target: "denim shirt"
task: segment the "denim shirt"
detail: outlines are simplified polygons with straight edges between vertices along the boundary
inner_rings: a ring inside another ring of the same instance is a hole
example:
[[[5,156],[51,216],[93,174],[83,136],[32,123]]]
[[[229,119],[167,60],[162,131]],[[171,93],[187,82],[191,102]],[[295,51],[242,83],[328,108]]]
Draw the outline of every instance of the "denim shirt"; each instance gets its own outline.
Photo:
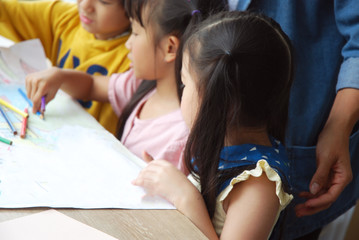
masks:
[[[344,88],[354,88],[359,89],[359,0],[353,0],[229,0],[229,5],[232,9],[258,11],[272,18],[278,22],[291,40],[294,47],[295,67],[295,77],[290,97],[289,118],[286,141],[287,152],[291,162],[290,168],[290,184],[293,188],[295,199],[288,208],[282,235],[283,239],[293,239],[304,235],[330,222],[354,205],[359,196],[359,141],[358,124],[354,127],[350,140],[350,150],[353,174],[353,181],[348,185],[334,204],[328,209],[312,216],[297,218],[293,209],[294,205],[304,201],[297,196],[300,191],[308,191],[310,181],[316,169],[316,147],[317,139],[329,115],[337,91]],[[272,239],[278,238],[277,232],[273,232]]]

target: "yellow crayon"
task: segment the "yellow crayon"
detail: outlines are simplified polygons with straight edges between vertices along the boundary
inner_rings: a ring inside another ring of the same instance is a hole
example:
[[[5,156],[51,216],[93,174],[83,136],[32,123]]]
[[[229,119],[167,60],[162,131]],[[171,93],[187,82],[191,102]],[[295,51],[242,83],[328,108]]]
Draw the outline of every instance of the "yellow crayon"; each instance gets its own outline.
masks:
[[[28,114],[13,106],[9,103],[5,101],[2,99],[0,99],[0,104],[19,114],[23,117],[26,118],[28,117]]]

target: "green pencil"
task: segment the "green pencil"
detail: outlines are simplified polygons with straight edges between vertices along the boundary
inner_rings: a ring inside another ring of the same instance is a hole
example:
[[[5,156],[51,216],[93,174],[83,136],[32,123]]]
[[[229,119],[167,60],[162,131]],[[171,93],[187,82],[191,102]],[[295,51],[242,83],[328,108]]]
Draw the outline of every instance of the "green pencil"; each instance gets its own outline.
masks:
[[[0,136],[0,141],[9,145],[12,145],[12,141],[7,139]]]

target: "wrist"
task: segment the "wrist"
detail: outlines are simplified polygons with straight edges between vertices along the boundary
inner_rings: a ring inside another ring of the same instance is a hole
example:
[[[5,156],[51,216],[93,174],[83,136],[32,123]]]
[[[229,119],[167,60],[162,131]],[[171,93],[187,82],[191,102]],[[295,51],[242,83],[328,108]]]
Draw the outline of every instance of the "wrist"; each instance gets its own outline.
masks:
[[[71,69],[67,69],[57,68],[56,71],[57,77],[59,80],[59,82],[62,86],[62,84],[66,84],[67,82],[71,82],[74,76],[74,71]]]
[[[325,127],[332,127],[344,133],[349,136],[354,126],[359,119],[359,89],[353,89],[347,88],[341,90],[338,92],[332,107],[330,114],[326,123]]]
[[[193,184],[189,182],[190,183],[185,185],[187,186],[181,188],[181,189],[178,193],[175,199],[173,199],[173,203],[176,208],[180,211],[186,215],[184,210],[188,208],[188,206],[195,205],[194,203],[199,200],[202,200],[202,196],[200,192],[198,190]]]

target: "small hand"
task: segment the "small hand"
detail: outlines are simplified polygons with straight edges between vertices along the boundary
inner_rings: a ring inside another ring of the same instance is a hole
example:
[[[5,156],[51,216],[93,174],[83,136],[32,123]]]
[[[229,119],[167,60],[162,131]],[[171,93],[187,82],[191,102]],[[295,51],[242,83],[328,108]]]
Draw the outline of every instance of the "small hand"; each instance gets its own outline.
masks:
[[[169,162],[165,160],[155,160],[146,152],[144,152],[143,157],[148,164],[139,174],[137,178],[132,182],[134,185],[141,186],[146,189],[147,193],[150,195],[158,195],[164,198],[174,205],[177,209],[179,211],[186,216],[210,239],[218,239],[218,238],[214,229],[203,199],[201,194],[197,189],[187,178],[184,174]]]
[[[46,103],[52,100],[55,96],[61,85],[61,77],[58,76],[62,69],[55,67],[54,67],[41,71],[29,74],[26,77],[26,85],[27,93],[28,97],[32,100],[33,104],[33,109],[31,110],[35,113],[40,110],[41,104],[41,97],[46,95]]]
[[[135,185],[140,186],[146,189],[147,193],[151,195],[158,195],[166,199],[170,202],[176,206],[176,201],[186,194],[186,186],[193,187],[185,175],[169,162],[165,160],[153,160],[148,154],[145,159],[150,161],[148,165],[143,169],[141,171],[136,179],[131,182]]]

